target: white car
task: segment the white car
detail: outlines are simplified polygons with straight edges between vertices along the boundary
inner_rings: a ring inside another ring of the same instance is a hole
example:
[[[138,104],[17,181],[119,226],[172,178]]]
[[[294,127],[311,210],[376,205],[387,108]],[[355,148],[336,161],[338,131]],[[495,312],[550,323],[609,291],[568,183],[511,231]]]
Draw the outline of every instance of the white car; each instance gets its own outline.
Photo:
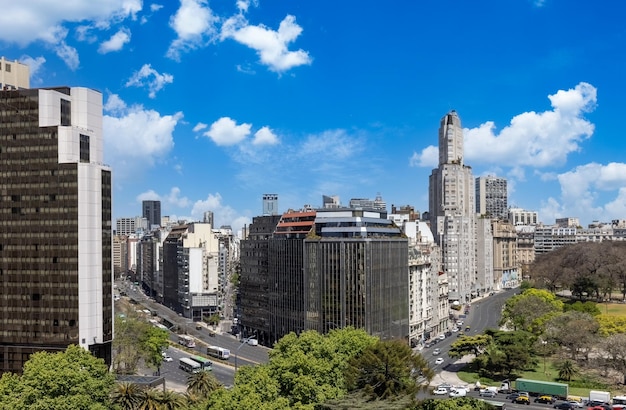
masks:
[[[435,355],[439,355],[441,353],[441,349],[439,348],[437,348],[433,350],[432,354]]]
[[[253,346],[257,346],[258,344],[258,340],[253,338],[247,340],[247,344]]]
[[[435,365],[439,365],[443,363],[444,361],[444,359],[440,357],[441,358],[436,359],[435,364]]]
[[[462,388],[453,388],[449,393],[449,397],[463,397],[467,395],[467,390],[466,390]]]
[[[445,388],[441,387],[437,387],[433,392],[434,395],[446,395],[448,394],[448,390]]]
[[[173,358],[171,356],[167,355],[166,354],[163,358],[164,361],[167,362],[172,362],[173,360]]]
[[[454,327],[450,330],[454,333],[458,332],[459,330],[459,328],[455,326],[456,327]]]

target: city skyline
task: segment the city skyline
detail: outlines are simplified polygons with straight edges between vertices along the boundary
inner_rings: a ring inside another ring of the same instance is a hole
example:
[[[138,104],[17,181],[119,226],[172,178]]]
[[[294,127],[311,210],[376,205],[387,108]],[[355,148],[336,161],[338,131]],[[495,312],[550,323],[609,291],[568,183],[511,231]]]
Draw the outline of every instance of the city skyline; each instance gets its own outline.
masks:
[[[158,4],[132,0],[113,0],[96,4],[85,0],[49,6],[24,2],[6,5],[0,18],[0,55],[30,65],[32,87],[91,87],[104,93],[104,161],[113,170],[113,219],[141,215],[142,200],[161,200],[162,215],[201,221],[205,211],[213,211],[216,226],[229,225],[236,231],[262,213],[262,195],[276,193],[280,212],[305,205],[322,206],[322,195],[338,196],[346,206],[351,198],[374,198],[379,193],[389,206],[412,205],[421,212],[428,210],[428,176],[437,165],[437,133],[440,118],[453,109],[458,112],[464,128],[465,164],[471,166],[474,177],[492,175],[508,179],[509,205],[539,212],[539,221],[550,224],[558,217],[578,217],[582,224],[626,218],[626,165],[621,154],[626,143],[619,137],[621,101],[625,85],[618,81],[625,65],[623,28],[619,18],[626,5],[614,4],[610,13],[600,4],[546,0],[461,4],[453,3],[421,4],[405,1],[390,6],[371,1],[359,2],[273,3],[258,1],[209,2],[196,0]]]

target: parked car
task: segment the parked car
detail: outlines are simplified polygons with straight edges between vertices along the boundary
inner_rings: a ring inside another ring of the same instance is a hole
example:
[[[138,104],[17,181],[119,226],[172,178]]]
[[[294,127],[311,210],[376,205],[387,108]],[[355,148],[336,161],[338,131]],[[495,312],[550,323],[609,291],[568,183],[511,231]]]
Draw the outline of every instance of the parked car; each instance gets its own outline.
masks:
[[[444,340],[446,336],[444,335],[446,334],[440,334],[438,337],[439,340]]]
[[[555,398],[549,395],[541,395],[534,400],[535,402],[542,403],[553,404],[556,400]]]
[[[492,390],[486,389],[484,389],[480,391],[479,395],[482,397],[489,397],[491,398],[496,397],[496,392],[495,392]]]
[[[512,400],[513,403],[519,404],[523,404],[530,405],[530,398],[527,396],[521,395]]]
[[[437,388],[433,390],[433,394],[436,395],[446,395],[448,394],[448,390],[446,388],[442,387],[437,387]]]
[[[247,339],[247,344],[253,346],[257,346],[258,344],[258,340],[253,338],[249,338],[251,339]]]
[[[439,348],[435,348],[432,353],[434,355],[439,355],[441,353],[441,349]]]
[[[436,359],[435,364],[438,365],[443,364],[444,360],[444,359],[440,357],[441,358]]]

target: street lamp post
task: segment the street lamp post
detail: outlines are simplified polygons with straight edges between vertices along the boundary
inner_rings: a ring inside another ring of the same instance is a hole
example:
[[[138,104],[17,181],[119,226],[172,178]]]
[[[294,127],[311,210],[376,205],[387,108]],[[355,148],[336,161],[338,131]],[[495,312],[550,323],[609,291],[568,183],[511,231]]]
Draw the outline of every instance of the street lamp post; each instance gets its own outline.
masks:
[[[254,335],[249,336],[246,338],[242,339],[242,343],[240,345],[236,350],[235,357],[235,373],[237,372],[238,364],[238,353],[241,347],[246,344],[249,340],[255,338],[256,336],[256,334],[252,334]]]

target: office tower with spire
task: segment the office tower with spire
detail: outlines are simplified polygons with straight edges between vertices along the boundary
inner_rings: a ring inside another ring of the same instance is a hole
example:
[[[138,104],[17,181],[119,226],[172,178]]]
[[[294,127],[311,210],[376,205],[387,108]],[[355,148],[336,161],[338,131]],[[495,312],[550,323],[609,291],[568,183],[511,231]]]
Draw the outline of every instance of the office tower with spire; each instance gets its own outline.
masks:
[[[439,166],[432,171],[429,180],[429,210],[431,229],[436,241],[441,247],[442,255],[442,272],[447,274],[450,300],[464,302],[471,300],[472,296],[476,291],[476,268],[475,185],[471,168],[463,163],[463,132],[458,114],[453,109],[441,119],[439,131]]]

